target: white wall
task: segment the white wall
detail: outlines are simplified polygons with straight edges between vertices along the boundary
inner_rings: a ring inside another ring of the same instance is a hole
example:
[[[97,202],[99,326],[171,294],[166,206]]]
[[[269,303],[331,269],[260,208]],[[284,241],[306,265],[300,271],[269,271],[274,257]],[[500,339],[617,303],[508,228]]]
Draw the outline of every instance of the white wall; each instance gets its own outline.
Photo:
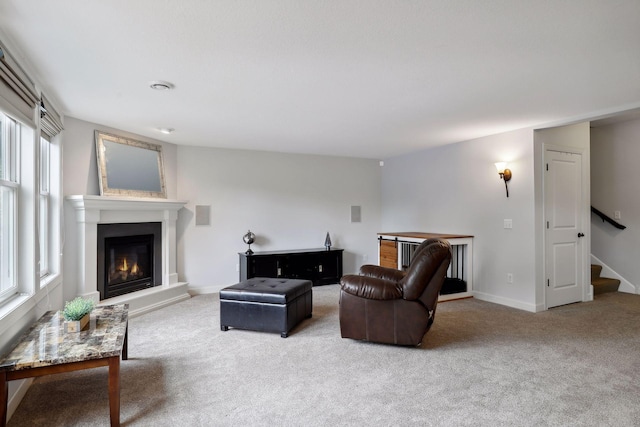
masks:
[[[536,312],[535,283],[534,182],[533,133],[529,128],[441,147],[385,160],[382,181],[382,232],[415,231],[474,235],[474,294],[478,298]],[[509,199],[505,193],[504,182],[499,179],[494,163],[507,160],[514,176],[509,183]],[[504,219],[513,219],[513,230],[503,229]],[[513,273],[514,284],[506,284],[507,273]]]
[[[364,261],[377,262],[377,235],[380,223],[380,165],[376,160],[178,146],[178,199],[189,201],[187,207],[180,212],[178,227],[179,252],[178,267],[181,281],[189,282],[191,288],[199,288],[203,291],[213,291],[238,281],[238,253],[247,249],[241,238],[250,229],[258,237],[252,247],[254,251],[298,249],[323,247],[326,233],[330,233],[333,246],[345,249],[344,258],[344,273],[355,272]],[[196,204],[210,206],[211,226],[195,226],[194,213]],[[354,204],[362,207],[362,223],[350,223],[350,208]]]
[[[176,145],[167,143],[89,122],[84,121],[66,116],[63,146],[63,196],[74,195],[100,195],[96,156],[94,130],[98,130],[141,141],[153,143],[162,145],[167,193],[168,199],[175,199],[177,191],[176,177],[177,151]],[[64,212],[64,240],[63,253],[65,277],[64,288],[64,300],[71,300],[79,294],[76,263],[79,237],[76,232],[75,210],[65,201]]]
[[[632,254],[637,254],[640,240],[640,199],[638,188],[640,181],[640,169],[637,164],[640,157],[640,119],[591,128],[591,191],[592,205],[612,218],[615,211],[620,211],[621,215],[620,223],[628,227],[624,230],[619,230],[607,223],[603,223],[597,216],[592,215],[591,226],[591,245],[592,253],[633,285],[636,290],[640,289],[640,265]]]

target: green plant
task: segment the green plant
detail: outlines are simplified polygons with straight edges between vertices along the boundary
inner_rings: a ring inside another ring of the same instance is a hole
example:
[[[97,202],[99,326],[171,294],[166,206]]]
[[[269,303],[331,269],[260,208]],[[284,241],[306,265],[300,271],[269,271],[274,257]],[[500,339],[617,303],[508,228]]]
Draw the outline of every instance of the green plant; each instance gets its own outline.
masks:
[[[77,297],[71,301],[66,301],[63,311],[63,315],[66,321],[78,321],[87,314],[93,310],[95,304],[94,301],[86,299],[79,297]]]

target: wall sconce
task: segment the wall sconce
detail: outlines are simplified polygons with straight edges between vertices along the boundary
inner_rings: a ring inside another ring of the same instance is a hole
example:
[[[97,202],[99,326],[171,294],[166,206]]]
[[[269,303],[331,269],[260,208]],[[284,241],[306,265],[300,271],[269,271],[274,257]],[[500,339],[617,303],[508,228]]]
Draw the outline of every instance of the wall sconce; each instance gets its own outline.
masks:
[[[506,196],[509,197],[509,193],[507,183],[511,178],[512,177],[512,173],[510,169],[506,168],[507,164],[506,162],[497,162],[499,163],[495,163],[496,168],[500,178],[501,179],[505,181]]]

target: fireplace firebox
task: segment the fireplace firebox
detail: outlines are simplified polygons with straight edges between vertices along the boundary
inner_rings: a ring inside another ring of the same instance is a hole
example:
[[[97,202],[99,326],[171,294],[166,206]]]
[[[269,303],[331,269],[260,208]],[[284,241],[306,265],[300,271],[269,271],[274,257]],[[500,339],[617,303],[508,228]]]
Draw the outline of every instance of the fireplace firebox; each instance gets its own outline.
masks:
[[[102,300],[156,286],[161,284],[161,223],[149,222],[148,223],[104,224],[98,224],[98,266],[98,290]]]

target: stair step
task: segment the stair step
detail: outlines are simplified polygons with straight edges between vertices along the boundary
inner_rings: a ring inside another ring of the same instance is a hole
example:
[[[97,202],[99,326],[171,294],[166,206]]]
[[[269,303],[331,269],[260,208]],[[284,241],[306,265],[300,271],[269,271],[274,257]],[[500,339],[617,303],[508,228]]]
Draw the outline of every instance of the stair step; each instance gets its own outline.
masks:
[[[594,295],[600,294],[608,292],[617,292],[620,284],[620,280],[616,279],[608,278],[599,278],[595,280],[592,280],[592,284],[594,289]]]
[[[592,281],[598,279],[600,276],[602,270],[602,266],[600,265],[591,264],[591,279]]]

